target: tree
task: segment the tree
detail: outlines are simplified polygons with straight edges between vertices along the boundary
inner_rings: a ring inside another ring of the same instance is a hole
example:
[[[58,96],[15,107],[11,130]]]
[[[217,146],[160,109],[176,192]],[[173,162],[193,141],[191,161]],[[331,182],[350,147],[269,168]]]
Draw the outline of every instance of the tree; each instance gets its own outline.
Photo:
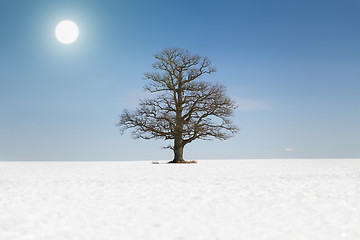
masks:
[[[134,138],[173,140],[173,144],[166,147],[172,149],[174,153],[174,159],[169,163],[185,163],[183,156],[183,150],[186,145],[198,139],[209,140],[213,138],[225,140],[232,136],[239,130],[229,119],[232,115],[236,105],[225,93],[226,89],[223,85],[217,83],[213,84],[208,81],[200,80],[206,75],[212,74],[216,71],[207,57],[201,57],[197,55],[192,55],[188,50],[177,48],[169,48],[154,56],[157,61],[152,65],[157,71],[145,74],[145,79],[150,80],[149,84],[145,85],[145,90],[155,95],[153,98],[141,100],[138,108],[132,112],[124,110],[117,125],[123,133],[127,129],[133,129],[132,134]]]

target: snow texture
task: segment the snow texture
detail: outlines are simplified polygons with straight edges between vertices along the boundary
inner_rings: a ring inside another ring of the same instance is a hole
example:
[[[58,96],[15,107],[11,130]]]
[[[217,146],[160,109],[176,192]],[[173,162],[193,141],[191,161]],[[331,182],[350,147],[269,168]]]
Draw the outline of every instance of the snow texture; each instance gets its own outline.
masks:
[[[151,162],[0,162],[0,240],[70,240],[157,239],[207,239],[313,239],[360,239],[360,159],[352,159],[292,160],[221,160],[201,161],[197,164],[151,164]]]

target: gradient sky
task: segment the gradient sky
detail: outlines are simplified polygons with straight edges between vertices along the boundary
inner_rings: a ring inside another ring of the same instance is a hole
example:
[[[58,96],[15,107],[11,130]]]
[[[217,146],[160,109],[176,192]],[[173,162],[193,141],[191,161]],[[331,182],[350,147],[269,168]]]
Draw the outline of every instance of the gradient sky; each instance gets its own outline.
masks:
[[[360,158],[360,0],[331,1],[301,0],[246,1],[156,0],[78,1],[0,0],[0,161],[29,160],[102,160],[172,160],[172,152],[161,148],[171,143],[158,140],[133,140],[129,134],[121,135],[115,125],[123,108],[134,108],[143,94],[143,74],[152,70],[153,55],[165,48],[174,46],[188,49],[193,53],[209,57],[218,71],[209,79],[228,86],[228,94],[240,104],[233,121],[242,129],[234,138],[226,141],[199,141],[186,146],[184,154],[186,159],[291,158]],[[71,19],[79,25],[80,33],[78,41],[70,45],[64,45],[58,42],[54,35],[55,25],[63,19]]]

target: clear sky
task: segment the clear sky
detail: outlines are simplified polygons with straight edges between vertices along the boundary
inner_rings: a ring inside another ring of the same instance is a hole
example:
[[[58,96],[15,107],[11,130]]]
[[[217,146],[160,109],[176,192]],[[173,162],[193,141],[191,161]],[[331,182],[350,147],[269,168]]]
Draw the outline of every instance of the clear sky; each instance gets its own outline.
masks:
[[[291,158],[360,158],[360,0],[333,1],[301,0],[284,0],[212,1],[192,0],[174,1],[170,0],[56,1],[0,0],[0,160],[12,161],[17,160],[102,160],[172,160],[172,151],[161,149],[170,142],[151,140],[133,140],[129,134],[121,135],[115,125],[123,108],[134,108],[143,94],[143,74],[152,70],[153,55],[168,47],[187,48],[193,53],[209,57],[218,71],[209,79],[228,86],[228,94],[238,102],[239,107],[235,114],[234,122],[242,129],[235,137],[226,141],[197,141],[185,147],[185,159]],[[70,19],[77,23],[81,33],[74,44],[65,45],[56,40],[54,30],[57,23],[65,19]]]

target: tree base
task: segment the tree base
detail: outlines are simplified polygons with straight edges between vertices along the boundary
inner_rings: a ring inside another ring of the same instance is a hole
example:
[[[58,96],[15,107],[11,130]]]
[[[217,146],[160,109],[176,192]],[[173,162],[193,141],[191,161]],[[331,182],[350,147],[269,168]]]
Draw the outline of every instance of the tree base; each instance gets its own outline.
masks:
[[[176,163],[180,164],[187,163],[197,163],[197,161],[193,160],[189,161],[183,160],[177,161],[173,160],[169,162],[168,163],[168,164],[172,164],[175,163],[176,165]]]

